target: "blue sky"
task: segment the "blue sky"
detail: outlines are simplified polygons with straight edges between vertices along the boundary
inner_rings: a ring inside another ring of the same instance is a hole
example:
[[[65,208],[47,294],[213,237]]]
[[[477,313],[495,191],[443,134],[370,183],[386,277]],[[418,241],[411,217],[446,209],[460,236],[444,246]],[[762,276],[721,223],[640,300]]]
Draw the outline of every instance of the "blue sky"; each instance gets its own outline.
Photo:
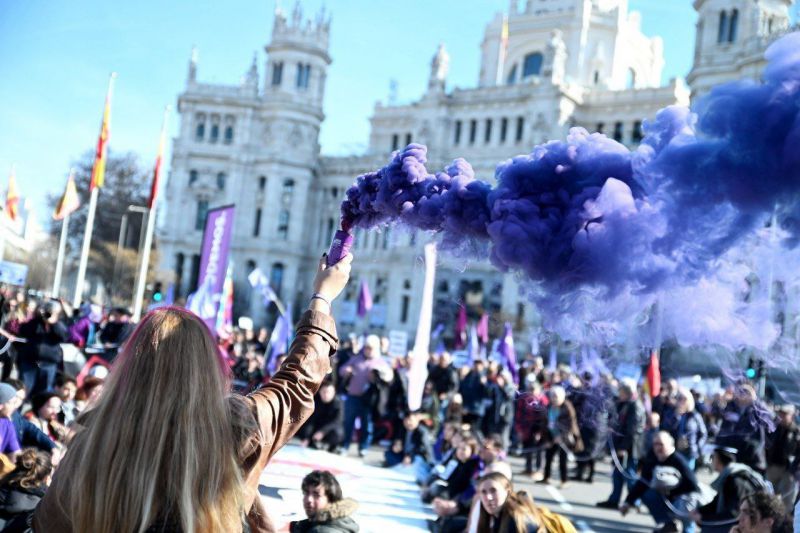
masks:
[[[48,192],[61,192],[70,163],[95,145],[109,72],[118,71],[112,114],[111,150],[138,152],[142,165],[153,165],[164,105],[176,103],[177,95],[183,90],[191,48],[196,45],[199,51],[198,77],[202,81],[237,84],[257,51],[260,75],[263,83],[264,46],[270,35],[276,0],[170,1],[141,0],[124,2],[85,0],[50,2],[42,0],[0,0],[0,145],[0,189],[4,190],[11,163],[16,163],[19,192],[33,200],[41,219],[45,220],[44,199]],[[386,100],[391,79],[397,80],[399,101],[409,101],[419,96],[426,86],[429,62],[439,42],[444,42],[451,56],[449,86],[474,87],[479,71],[479,47],[486,22],[509,5],[507,0],[329,0],[324,4],[333,15],[330,50],[334,62],[329,69],[325,105],[327,118],[320,136],[324,154],[361,153],[368,139],[368,118],[376,101]],[[664,38],[666,62],[664,79],[685,75],[691,66],[695,16],[690,0],[630,0],[630,9],[641,11],[644,33]],[[317,13],[322,0],[303,0],[305,13]],[[284,10],[291,11],[294,2],[283,1]],[[174,114],[170,131],[177,132],[177,120]]]

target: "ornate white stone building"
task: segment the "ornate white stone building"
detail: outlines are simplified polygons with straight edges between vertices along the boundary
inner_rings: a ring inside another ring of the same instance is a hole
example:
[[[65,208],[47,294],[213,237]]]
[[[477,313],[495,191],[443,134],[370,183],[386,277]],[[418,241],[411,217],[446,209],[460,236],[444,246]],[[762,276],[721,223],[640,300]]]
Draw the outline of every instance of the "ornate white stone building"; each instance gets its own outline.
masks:
[[[465,157],[483,179],[491,179],[497,163],[549,139],[562,138],[573,125],[603,132],[630,146],[640,141],[642,119],[673,103],[688,104],[690,90],[677,78],[662,86],[663,46],[661,39],[642,34],[639,13],[627,11],[627,0],[528,0],[522,4],[512,0],[507,14],[498,14],[486,27],[481,50],[481,71],[476,88],[447,90],[448,54],[442,44],[431,61],[428,90],[412,105],[375,105],[367,153],[348,157],[322,157],[318,143],[327,68],[330,19],[323,14],[306,21],[297,6],[290,17],[276,11],[262,88],[255,61],[239,85],[215,85],[198,82],[193,55],[185,91],[179,97],[181,131],[175,140],[159,239],[161,270],[173,272],[178,294],[184,296],[196,287],[202,228],[206,210],[217,205],[237,204],[232,256],[235,267],[236,312],[254,317],[257,324],[269,322],[260,300],[250,298],[246,275],[256,266],[266,273],[284,301],[303,305],[320,252],[326,248],[338,222],[338,205],[355,176],[385,164],[391,152],[413,141],[429,146],[429,168],[436,171],[456,157]],[[422,245],[429,236],[395,228],[356,236],[354,281],[367,278],[376,304],[365,322],[354,318],[358,284],[352,282],[336,313],[342,330],[365,330],[367,321],[380,330],[398,329],[414,333],[422,283]],[[695,0],[699,15],[696,60],[689,79],[699,94],[720,81],[757,74],[765,44],[788,25],[789,0]],[[509,319],[522,339],[538,319],[511,275],[502,275],[487,264],[441,257],[436,284],[435,323],[453,323],[458,301],[465,301],[473,318],[488,310],[494,336]]]

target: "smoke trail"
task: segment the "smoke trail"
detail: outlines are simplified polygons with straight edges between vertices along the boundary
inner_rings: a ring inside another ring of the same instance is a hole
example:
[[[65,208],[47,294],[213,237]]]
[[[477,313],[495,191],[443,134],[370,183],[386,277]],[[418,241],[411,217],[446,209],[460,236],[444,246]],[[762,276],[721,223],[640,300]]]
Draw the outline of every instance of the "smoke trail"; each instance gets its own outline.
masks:
[[[632,324],[646,336],[650,316],[638,323],[640,314],[662,296],[665,333],[677,336],[681,342],[762,345],[775,339],[765,307],[744,301],[739,285],[746,274],[734,251],[773,215],[785,234],[785,243],[793,247],[800,238],[800,92],[800,34],[790,34],[771,45],[766,53],[768,64],[761,83],[741,80],[716,87],[691,110],[674,106],[661,110],[653,120],[644,121],[644,139],[635,152],[604,136],[573,127],[565,140],[549,142],[497,166],[495,188],[476,178],[470,165],[460,158],[442,172],[431,174],[426,167],[426,147],[413,144],[394,154],[388,166],[357,178],[342,206],[342,226],[368,228],[396,222],[439,233],[447,248],[477,250],[471,243],[487,242],[490,261],[502,271],[518,271],[537,284],[535,300],[547,319],[578,339],[577,324],[564,324],[563,313],[574,313],[574,321],[604,319],[599,336],[625,336]]]

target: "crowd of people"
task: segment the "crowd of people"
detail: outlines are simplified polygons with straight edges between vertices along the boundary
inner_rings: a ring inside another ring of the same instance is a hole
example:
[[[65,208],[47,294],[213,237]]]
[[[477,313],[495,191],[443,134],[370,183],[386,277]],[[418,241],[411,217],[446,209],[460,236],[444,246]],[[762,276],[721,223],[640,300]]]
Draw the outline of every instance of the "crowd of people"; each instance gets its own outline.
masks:
[[[429,526],[435,531],[573,531],[569,520],[514,489],[514,480],[560,484],[594,482],[596,462],[608,460],[612,463],[612,491],[598,506],[627,514],[631,509],[648,510],[659,531],[789,531],[798,493],[800,430],[794,405],[766,405],[751,384],[743,380],[709,396],[681,386],[673,379],[664,381],[656,398],[643,393],[641,384],[607,374],[578,373],[566,365],[548,369],[534,353],[521,360],[515,376],[498,360],[477,359],[459,367],[447,351],[431,355],[420,409],[408,410],[408,357],[386,357],[388,339],[370,335],[343,341],[331,360],[331,370],[316,392],[314,410],[296,434],[299,444],[335,453],[363,455],[381,445],[384,466],[410,469],[420,487],[420,497],[439,518]],[[0,531],[24,531],[23,518],[29,520],[75,434],[76,421],[101,398],[108,369],[134,328],[126,309],[103,310],[90,302],[73,311],[64,301],[31,299],[21,292],[2,293],[0,332],[8,341],[0,350],[0,475]],[[267,359],[269,331],[236,331],[218,345],[235,390],[245,393],[262,388],[274,378],[268,369],[280,369],[288,354],[280,354],[272,365]],[[292,524],[292,531],[357,531],[353,501],[343,498],[337,481],[327,472],[313,472],[302,484],[307,520]],[[99,355],[99,364],[72,376],[64,359],[65,344]],[[709,489],[699,482],[696,472],[704,467],[717,474]]]

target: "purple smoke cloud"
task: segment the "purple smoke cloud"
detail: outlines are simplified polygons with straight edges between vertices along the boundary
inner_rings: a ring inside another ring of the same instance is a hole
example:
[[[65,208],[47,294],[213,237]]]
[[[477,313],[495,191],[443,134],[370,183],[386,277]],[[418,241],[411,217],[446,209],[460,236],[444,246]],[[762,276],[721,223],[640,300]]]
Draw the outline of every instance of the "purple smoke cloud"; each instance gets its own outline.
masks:
[[[606,323],[626,327],[652,326],[653,320],[638,321],[636,314],[659,301],[665,333],[680,334],[686,343],[767,344],[776,337],[764,306],[746,306],[738,286],[742,262],[734,250],[774,217],[786,245],[794,246],[800,238],[800,92],[800,33],[787,35],[769,47],[762,82],[740,81],[717,86],[691,110],[675,106],[667,107],[642,125],[645,137],[635,152],[604,136],[573,127],[564,141],[551,141],[496,167],[496,188],[476,178],[470,164],[459,158],[443,171],[432,175],[426,168],[427,148],[414,143],[394,154],[390,163],[376,172],[358,177],[342,206],[342,228],[370,228],[395,222],[440,233],[444,246],[454,249],[476,249],[464,243],[487,242],[491,262],[501,271],[520,271],[539,286],[535,298],[546,317],[556,322],[564,311],[576,311],[575,322],[602,314]]]

